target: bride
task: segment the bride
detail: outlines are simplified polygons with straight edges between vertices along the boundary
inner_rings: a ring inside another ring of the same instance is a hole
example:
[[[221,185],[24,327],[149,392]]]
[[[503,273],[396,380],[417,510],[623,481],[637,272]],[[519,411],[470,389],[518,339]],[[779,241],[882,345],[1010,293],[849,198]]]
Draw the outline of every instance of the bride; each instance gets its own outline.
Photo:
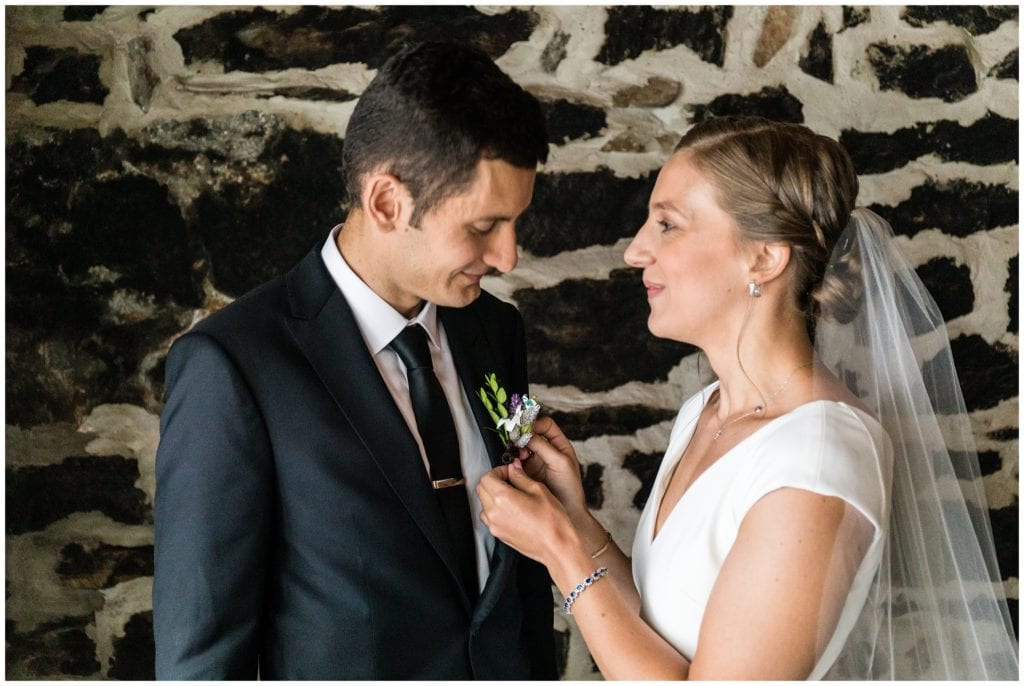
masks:
[[[850,158],[839,144],[806,128],[754,118],[718,118],[692,127],[661,171],[649,202],[649,216],[626,251],[626,263],[643,270],[651,333],[700,347],[718,379],[683,404],[633,544],[631,561],[586,507],[575,450],[550,417],[538,420],[528,447],[513,464],[490,472],[478,486],[484,521],[496,537],[547,566],[603,675],[609,679],[1016,679],[1018,670],[1016,646],[1005,601],[992,587],[999,576],[970,434],[944,327],[934,303],[897,249],[885,220],[855,204],[858,184]]]

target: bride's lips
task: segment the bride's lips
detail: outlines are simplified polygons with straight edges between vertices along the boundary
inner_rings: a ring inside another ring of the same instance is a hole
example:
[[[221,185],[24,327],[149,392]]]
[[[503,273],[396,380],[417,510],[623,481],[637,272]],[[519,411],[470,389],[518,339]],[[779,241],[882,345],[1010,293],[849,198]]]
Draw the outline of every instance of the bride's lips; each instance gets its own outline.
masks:
[[[644,280],[643,283],[645,288],[647,292],[648,299],[654,298],[664,290],[664,286],[650,281]]]

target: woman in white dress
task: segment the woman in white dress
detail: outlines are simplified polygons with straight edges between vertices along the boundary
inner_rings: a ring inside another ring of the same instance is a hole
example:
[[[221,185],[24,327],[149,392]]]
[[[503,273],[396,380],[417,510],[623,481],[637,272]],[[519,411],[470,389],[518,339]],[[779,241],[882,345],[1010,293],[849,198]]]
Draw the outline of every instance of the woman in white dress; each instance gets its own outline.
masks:
[[[529,446],[512,465],[494,470],[481,481],[482,518],[497,538],[546,565],[604,677],[611,679],[1015,678],[1018,658],[1005,604],[990,583],[998,578],[983,500],[975,482],[967,482],[970,510],[955,478],[978,476],[944,328],[931,299],[893,245],[890,228],[876,215],[855,206],[858,184],[849,156],[837,142],[801,127],[752,118],[713,119],[691,129],[661,171],[650,199],[648,218],[625,253],[626,263],[641,269],[651,311],[647,326],[654,335],[699,346],[718,379],[683,404],[628,558],[586,507],[575,450],[551,419],[540,418]],[[937,401],[945,408],[940,422],[932,408]]]

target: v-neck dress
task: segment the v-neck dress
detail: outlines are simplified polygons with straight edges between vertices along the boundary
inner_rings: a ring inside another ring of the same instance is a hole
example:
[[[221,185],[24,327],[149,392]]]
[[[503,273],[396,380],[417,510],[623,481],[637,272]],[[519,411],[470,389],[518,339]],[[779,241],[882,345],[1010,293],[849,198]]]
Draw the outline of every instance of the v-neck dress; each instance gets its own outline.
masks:
[[[714,462],[688,487],[654,538],[656,516],[671,476],[693,434],[699,415],[718,382],[691,397],[681,408],[649,498],[639,522],[632,550],[633,577],[641,598],[641,617],[689,660],[696,654],[703,615],[715,582],[747,512],[766,494],[781,488],[795,488],[841,498],[860,511],[874,527],[874,538],[855,576],[837,626],[808,679],[820,679],[833,664],[862,609],[881,560],[888,532],[891,484],[892,447],[887,434],[875,418],[848,404],[826,400],[809,402],[765,424]]]

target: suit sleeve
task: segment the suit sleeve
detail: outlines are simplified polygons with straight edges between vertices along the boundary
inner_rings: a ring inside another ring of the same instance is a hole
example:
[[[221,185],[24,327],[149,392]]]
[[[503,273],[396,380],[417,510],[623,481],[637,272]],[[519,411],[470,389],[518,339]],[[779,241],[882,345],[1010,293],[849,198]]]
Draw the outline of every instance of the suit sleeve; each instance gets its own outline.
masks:
[[[234,362],[212,337],[192,332],[178,340],[169,352],[166,368],[167,394],[156,463],[155,542],[155,567],[153,597],[157,679],[256,679],[270,522],[272,515],[273,474],[270,444],[261,415],[250,390]]]
[[[552,582],[545,567],[521,555],[518,563],[517,584],[523,610],[522,641],[529,657],[531,680],[558,680],[554,647]],[[511,339],[515,341],[511,368],[516,378],[510,387],[528,389],[528,381],[525,332],[522,318],[518,311],[513,309],[513,319],[516,325],[515,332]]]

